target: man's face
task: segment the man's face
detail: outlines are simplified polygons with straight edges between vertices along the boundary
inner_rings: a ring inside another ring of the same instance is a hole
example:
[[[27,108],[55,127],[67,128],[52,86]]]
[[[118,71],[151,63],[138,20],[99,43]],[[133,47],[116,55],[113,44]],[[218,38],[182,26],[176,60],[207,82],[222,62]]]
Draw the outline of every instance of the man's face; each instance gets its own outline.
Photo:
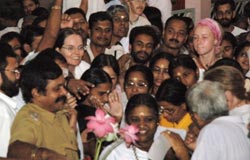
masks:
[[[164,32],[164,36],[163,38],[165,46],[166,46],[171,49],[180,49],[186,41],[187,39],[187,31],[185,22],[184,22],[180,20],[173,20],[171,21],[170,21]]]
[[[102,21],[100,21],[96,22],[90,32],[90,35],[91,43],[97,46],[104,47],[105,47],[109,46],[111,41],[112,35],[112,23],[110,21],[106,20]]]
[[[117,37],[121,39],[121,38],[126,37],[129,29],[129,19],[128,15],[124,12],[116,12],[116,13],[113,17],[113,22],[114,26],[113,31],[113,36]]]
[[[27,15],[31,15],[32,11],[33,11],[40,5],[36,4],[34,4],[36,3],[31,0],[23,0],[23,4],[24,10],[26,14]]]
[[[144,64],[148,62],[152,55],[152,54],[154,47],[154,41],[152,37],[146,34],[141,34],[136,37],[132,45],[131,56],[132,56],[135,63],[137,63]]]
[[[231,23],[232,25],[233,19],[235,15],[230,6],[230,4],[224,4],[219,6],[218,6],[217,10],[215,14],[215,19],[220,23],[222,27],[226,27],[224,28],[230,27]]]
[[[33,94],[33,100],[35,103],[38,102],[40,103],[38,105],[42,106],[45,109],[49,111],[54,113],[61,110],[65,107],[66,101],[66,96],[67,92],[64,86],[65,81],[63,75],[62,75],[57,78],[53,80],[47,80],[47,85],[45,89],[45,93],[40,93],[39,91],[39,96],[34,96]]]
[[[80,31],[81,34],[84,39],[87,39],[88,35],[88,30],[89,28],[88,23],[85,18],[84,18],[82,14],[78,13],[74,13],[76,14],[71,14],[70,16],[73,20],[73,28],[76,30]]]
[[[10,97],[16,96],[18,94],[19,88],[18,82],[20,75],[20,73],[17,68],[18,68],[18,63],[16,59],[17,58],[11,57],[7,57],[7,61],[8,65],[6,66],[5,70],[1,72],[0,82],[1,87],[0,88],[3,93]]]

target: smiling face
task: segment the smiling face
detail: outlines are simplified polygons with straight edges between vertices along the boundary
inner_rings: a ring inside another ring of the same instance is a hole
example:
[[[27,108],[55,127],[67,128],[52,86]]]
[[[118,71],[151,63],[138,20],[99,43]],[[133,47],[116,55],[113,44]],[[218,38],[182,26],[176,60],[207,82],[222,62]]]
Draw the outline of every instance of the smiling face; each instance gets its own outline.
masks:
[[[153,69],[154,83],[155,86],[159,87],[163,81],[169,78],[170,78],[169,72],[168,71],[169,65],[169,61],[165,59],[161,58],[162,59],[157,60],[153,67]]]
[[[149,107],[144,105],[139,105],[129,112],[128,118],[127,120],[128,124],[132,125],[136,125],[139,129],[139,133],[137,134],[138,138],[137,144],[139,148],[144,148],[151,145],[152,144],[154,135],[157,127],[158,119],[155,114],[153,110]]]
[[[212,31],[206,26],[202,26],[200,25],[195,28],[194,33],[193,39],[194,47],[196,51],[199,55],[214,54],[215,54],[215,49],[216,45],[218,42],[215,37]]]
[[[249,60],[248,53],[250,50],[250,46],[246,46],[240,53],[238,56],[237,58],[236,56],[236,61],[239,63],[242,68],[245,74],[249,69]]]
[[[80,64],[81,61],[84,54],[84,47],[83,42],[81,36],[76,34],[73,34],[65,38],[63,46],[59,49],[59,51],[65,58],[68,64],[72,66],[76,66]]]

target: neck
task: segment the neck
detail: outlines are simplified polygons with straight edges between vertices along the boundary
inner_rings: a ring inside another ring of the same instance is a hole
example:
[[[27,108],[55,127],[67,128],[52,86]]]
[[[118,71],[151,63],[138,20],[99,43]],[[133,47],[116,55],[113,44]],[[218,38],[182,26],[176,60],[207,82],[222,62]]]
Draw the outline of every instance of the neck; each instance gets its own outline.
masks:
[[[139,18],[139,15],[135,14],[130,14],[129,19],[130,17],[130,23],[132,24],[136,22]]]
[[[153,140],[149,141],[143,143],[139,143],[139,141],[135,146],[140,149],[144,151],[148,152],[153,142]]]
[[[227,32],[232,32],[234,28],[234,27],[235,26],[231,25],[228,27],[223,27],[223,30]]]
[[[122,38],[116,36],[112,36],[111,42],[110,46],[114,45],[122,39]]]
[[[211,54],[199,55],[199,59],[202,65],[206,68],[211,67],[209,66],[213,65],[216,60],[216,55],[215,57],[214,53]]]
[[[90,43],[90,47],[92,52],[94,56],[95,57],[99,55],[100,54],[105,52],[106,47],[94,45],[93,43]]]
[[[170,48],[166,45],[164,45],[166,44],[162,45],[162,51],[166,52],[173,55],[173,56],[177,56],[179,54],[179,50],[181,49],[176,49]]]

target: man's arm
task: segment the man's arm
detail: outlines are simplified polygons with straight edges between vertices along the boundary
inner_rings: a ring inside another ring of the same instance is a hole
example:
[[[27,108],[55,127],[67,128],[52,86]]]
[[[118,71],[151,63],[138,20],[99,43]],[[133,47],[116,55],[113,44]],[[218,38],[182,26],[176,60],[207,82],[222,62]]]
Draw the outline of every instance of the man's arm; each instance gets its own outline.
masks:
[[[15,141],[9,145],[8,152],[8,158],[18,158],[28,160],[68,160],[64,156],[57,153],[51,150],[44,148],[40,148],[35,146],[35,145],[24,142],[19,141]]]
[[[45,30],[43,37],[37,49],[35,50],[39,52],[47,48],[53,48],[59,31],[60,30],[60,26],[62,11],[62,4],[63,0],[55,0],[54,4],[51,9],[47,24]]]

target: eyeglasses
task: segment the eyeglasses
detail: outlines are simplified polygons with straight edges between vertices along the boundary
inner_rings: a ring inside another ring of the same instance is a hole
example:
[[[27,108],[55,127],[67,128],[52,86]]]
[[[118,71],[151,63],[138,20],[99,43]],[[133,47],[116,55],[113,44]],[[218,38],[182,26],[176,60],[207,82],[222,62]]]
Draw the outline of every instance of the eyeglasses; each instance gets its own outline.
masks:
[[[139,83],[131,82],[127,82],[125,85],[126,88],[131,88],[136,87],[142,89],[148,87],[148,85],[144,82],[137,82]]]
[[[4,71],[8,71],[14,74],[18,74],[19,76],[20,72],[19,69],[15,69],[11,70],[7,69],[2,70]]]
[[[163,106],[160,106],[160,114],[166,113],[171,115],[175,113],[176,110],[174,109],[170,109]]]
[[[69,46],[65,47],[67,46],[63,46],[61,47],[69,51],[70,52],[75,52],[76,50],[80,51],[84,51],[84,46],[72,47],[74,46]]]
[[[141,2],[146,3],[149,1],[147,0],[130,0],[137,3]]]

